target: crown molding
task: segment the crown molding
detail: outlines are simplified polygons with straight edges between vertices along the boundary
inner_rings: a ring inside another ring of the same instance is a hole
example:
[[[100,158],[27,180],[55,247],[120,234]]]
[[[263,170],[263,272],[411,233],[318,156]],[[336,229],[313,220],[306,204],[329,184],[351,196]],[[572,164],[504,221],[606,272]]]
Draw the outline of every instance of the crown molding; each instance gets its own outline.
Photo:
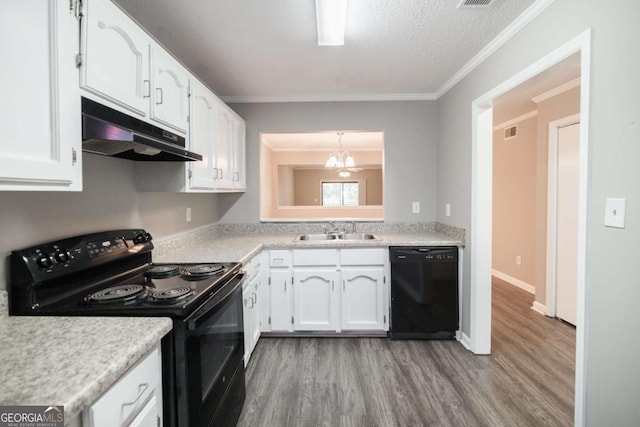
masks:
[[[492,128],[494,132],[506,128],[523,121],[530,118],[534,117],[538,115],[538,109],[526,113],[504,122],[496,125]]]
[[[219,97],[226,103],[291,103],[314,102],[355,102],[378,101],[432,101],[438,99],[434,93],[400,93],[392,94],[339,94],[317,95],[283,96],[225,96]]]
[[[581,79],[579,77],[573,80],[572,80],[538,95],[530,99],[534,102],[537,104],[567,91],[576,87],[580,86]]]
[[[486,46],[446,82],[440,87],[436,93],[438,99],[458,83],[520,31],[541,13],[552,4],[554,0],[537,0]]]

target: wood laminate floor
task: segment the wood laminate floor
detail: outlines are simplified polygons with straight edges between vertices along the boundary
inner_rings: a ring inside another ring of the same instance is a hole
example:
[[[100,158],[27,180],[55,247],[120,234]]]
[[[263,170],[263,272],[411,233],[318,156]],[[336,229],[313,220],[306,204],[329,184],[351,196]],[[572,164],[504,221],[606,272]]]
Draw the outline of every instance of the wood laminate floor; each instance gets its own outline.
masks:
[[[261,338],[246,371],[247,397],[238,425],[243,426],[479,426],[573,426],[575,329],[561,321],[548,318],[530,309],[534,296],[494,278],[493,289],[492,356],[475,356],[456,341],[394,341],[384,338]]]

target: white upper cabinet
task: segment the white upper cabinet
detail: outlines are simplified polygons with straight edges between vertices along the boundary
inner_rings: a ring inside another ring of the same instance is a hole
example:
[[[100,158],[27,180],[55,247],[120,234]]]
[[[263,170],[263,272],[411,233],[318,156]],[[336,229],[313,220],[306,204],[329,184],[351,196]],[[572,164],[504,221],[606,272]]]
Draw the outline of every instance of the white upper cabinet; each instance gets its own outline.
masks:
[[[139,26],[109,0],[85,1],[85,12],[83,38],[84,51],[81,78],[82,88],[111,102],[120,108],[144,118],[148,117],[151,89],[149,68],[150,64],[149,56],[152,40]]]
[[[232,113],[228,107],[223,103],[220,100],[217,105],[216,124],[215,155],[216,183],[216,187],[222,189],[232,189],[232,152],[233,120]]]
[[[217,101],[213,94],[202,84],[198,81],[194,79],[191,85],[191,93],[190,102],[191,106],[190,123],[191,127],[190,132],[190,150],[196,152],[203,156],[202,161],[196,162],[189,162],[188,169],[189,167],[188,189],[193,190],[214,190],[216,174],[215,172],[214,145],[216,135],[215,122]]]
[[[0,139],[0,191],[82,191],[80,97],[78,83],[78,71],[74,60],[78,52],[79,26],[76,16],[76,2],[68,0],[42,0],[34,2],[21,0],[1,0],[0,5],[0,34],[3,62],[0,68],[0,92],[4,98],[0,110],[0,128],[5,136]]]
[[[245,121],[238,117],[235,117],[233,124],[233,163],[232,167],[233,179],[233,190],[242,191],[246,190],[246,126]]]
[[[166,125],[183,134],[187,133],[189,122],[189,87],[190,73],[173,57],[164,50],[155,46],[152,50],[152,87],[151,118],[160,123]]]

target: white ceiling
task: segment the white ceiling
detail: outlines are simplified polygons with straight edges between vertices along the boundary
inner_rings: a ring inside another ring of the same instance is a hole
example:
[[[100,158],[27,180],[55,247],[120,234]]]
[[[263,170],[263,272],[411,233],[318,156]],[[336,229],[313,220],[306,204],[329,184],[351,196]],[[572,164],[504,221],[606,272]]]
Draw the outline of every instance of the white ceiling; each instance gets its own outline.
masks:
[[[337,132],[283,133],[261,133],[261,141],[268,146],[274,151],[305,151],[334,150],[338,149],[339,136]],[[382,150],[383,148],[384,133],[379,131],[344,131],[342,138],[342,145],[345,150],[359,151]]]
[[[535,0],[494,0],[489,7],[456,9],[459,0],[349,0],[345,45],[338,47],[318,47],[314,0],[210,0],[204,1],[168,0],[116,0],[126,11],[220,96],[227,101],[255,101],[349,99],[384,97],[399,99],[430,99],[465,65],[532,4]]]

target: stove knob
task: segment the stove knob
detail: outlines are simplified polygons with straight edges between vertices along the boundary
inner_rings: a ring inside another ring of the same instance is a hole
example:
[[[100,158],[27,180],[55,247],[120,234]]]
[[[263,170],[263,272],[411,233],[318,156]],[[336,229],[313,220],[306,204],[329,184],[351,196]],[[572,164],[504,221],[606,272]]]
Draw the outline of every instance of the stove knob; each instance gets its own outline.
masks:
[[[52,264],[51,260],[48,256],[44,255],[42,255],[37,259],[36,263],[40,268],[45,269],[49,268]]]
[[[133,239],[136,244],[144,243],[145,241],[145,236],[143,235],[137,235],[139,236],[135,236],[134,239]]]
[[[69,261],[70,257],[70,255],[68,251],[59,251],[55,253],[55,258],[58,263],[65,263]]]

